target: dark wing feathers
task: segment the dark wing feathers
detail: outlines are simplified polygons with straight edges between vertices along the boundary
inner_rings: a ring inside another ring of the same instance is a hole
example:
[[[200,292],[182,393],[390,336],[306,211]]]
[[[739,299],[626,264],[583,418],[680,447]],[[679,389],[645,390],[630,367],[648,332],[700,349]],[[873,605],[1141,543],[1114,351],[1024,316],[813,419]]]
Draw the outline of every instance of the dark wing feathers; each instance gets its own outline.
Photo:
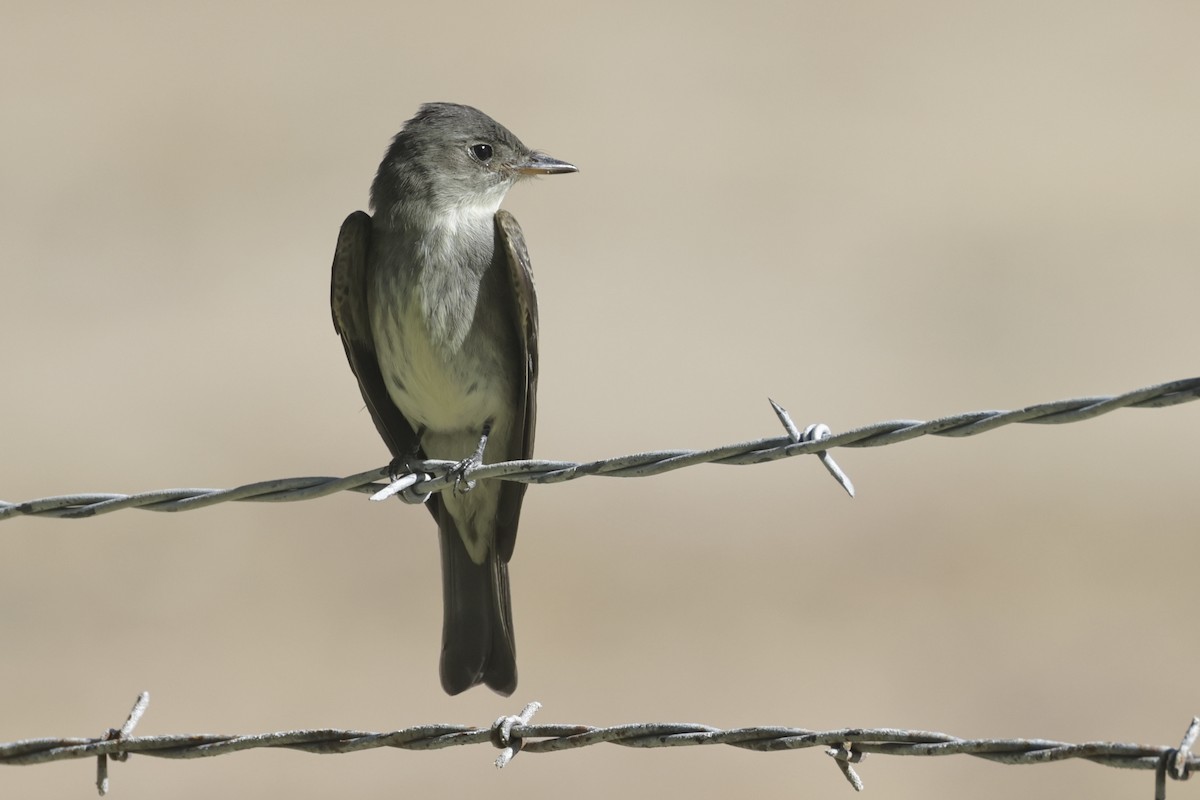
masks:
[[[377,360],[371,330],[366,291],[371,284],[368,273],[368,262],[371,240],[371,217],[363,211],[356,211],[347,217],[340,230],[332,268],[331,289],[331,308],[334,326],[342,340],[349,363],[358,381],[362,395],[377,429],[394,457],[399,458],[423,457],[419,452],[417,436],[409,423],[390,399]]]
[[[522,362],[525,366],[524,408],[521,445],[518,457],[526,460],[532,457],[535,432],[538,361],[538,333],[537,302],[529,256],[522,231],[514,217],[506,211],[500,209],[495,218],[498,237],[507,252],[504,262],[507,266],[514,297],[518,339],[523,345]],[[499,511],[499,523],[496,542],[498,551],[505,563],[511,558],[515,544],[516,532],[520,509],[526,485],[513,482],[504,482]]]

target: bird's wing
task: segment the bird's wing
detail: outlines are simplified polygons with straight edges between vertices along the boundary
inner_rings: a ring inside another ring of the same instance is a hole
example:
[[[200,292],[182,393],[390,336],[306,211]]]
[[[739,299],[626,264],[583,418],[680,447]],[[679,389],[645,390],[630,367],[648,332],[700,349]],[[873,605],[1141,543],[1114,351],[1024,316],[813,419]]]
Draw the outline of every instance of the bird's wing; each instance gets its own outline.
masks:
[[[421,457],[418,440],[413,428],[392,401],[388,393],[378,364],[369,317],[367,293],[371,281],[368,266],[372,226],[371,217],[363,211],[356,211],[347,217],[340,230],[332,267],[331,286],[331,308],[334,326],[342,340],[348,361],[358,381],[361,393],[378,431],[394,457],[399,458]]]
[[[514,217],[506,211],[500,209],[495,218],[497,232],[505,250],[505,259],[515,302],[515,320],[517,327],[517,339],[522,347],[521,362],[524,366],[523,414],[517,413],[517,420],[524,423],[515,433],[514,445],[519,444],[518,458],[530,459],[533,451],[536,417],[536,394],[538,370],[538,331],[537,302],[529,256],[521,229]],[[515,545],[517,522],[526,485],[513,482],[504,482],[498,513],[500,523],[497,534],[498,551],[505,562],[510,559]]]

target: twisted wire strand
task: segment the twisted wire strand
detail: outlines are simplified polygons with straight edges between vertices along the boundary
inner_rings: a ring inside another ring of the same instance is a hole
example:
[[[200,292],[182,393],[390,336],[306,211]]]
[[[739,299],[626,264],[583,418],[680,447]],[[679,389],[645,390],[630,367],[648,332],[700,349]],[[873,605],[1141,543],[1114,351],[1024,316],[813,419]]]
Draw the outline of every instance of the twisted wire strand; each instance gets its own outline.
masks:
[[[893,420],[880,422],[822,438],[796,440],[793,435],[770,437],[701,450],[672,450],[645,452],[586,462],[528,460],[501,462],[476,467],[457,477],[450,471],[456,462],[435,460],[413,462],[412,468],[427,474],[408,488],[415,495],[445,490],[461,479],[497,479],[539,484],[556,483],[591,475],[614,477],[646,477],[704,463],[735,465],[758,464],[805,454],[820,454],[837,447],[875,447],[892,445],[927,435],[959,438],[981,434],[1009,424],[1065,424],[1091,419],[1121,408],[1162,408],[1200,399],[1200,376],[1162,383],[1116,395],[1077,398],[1041,403],[1010,411],[988,410],[961,413],[930,420]],[[90,493],[54,496],[17,503],[0,501],[0,520],[29,515],[60,518],[82,518],[129,508],[159,511],[186,511],[230,501],[289,502],[313,499],[345,490],[373,494],[387,487],[391,468],[383,467],[344,477],[295,477],[258,482],[230,489],[182,488],[157,490],[138,494]]]
[[[285,731],[247,735],[192,734],[132,737],[132,730],[149,703],[149,693],[142,693],[124,726],[97,738],[43,738],[0,743],[0,764],[25,765],[92,757],[99,757],[97,785],[103,795],[108,789],[107,758],[125,761],[131,753],[170,759],[204,758],[257,748],[281,748],[321,754],[347,753],[384,747],[421,751],[485,743],[502,749],[496,765],[503,768],[518,752],[554,752],[606,743],[638,748],[725,745],[765,753],[825,746],[856,790],[863,786],[850,764],[859,763],[870,753],[903,756],[970,755],[1004,764],[1033,764],[1080,759],[1111,767],[1156,770],[1156,796],[1165,796],[1165,777],[1185,781],[1200,764],[1200,758],[1190,752],[1200,729],[1200,718],[1193,718],[1178,748],[1114,742],[1068,743],[1042,739],[966,739],[938,732],[884,728],[847,728],[823,731],[777,726],[754,726],[726,730],[695,723],[639,723],[600,727],[577,724],[530,724],[541,704],[530,702],[519,715],[502,717],[486,728],[447,724],[428,724],[387,732],[328,729]]]

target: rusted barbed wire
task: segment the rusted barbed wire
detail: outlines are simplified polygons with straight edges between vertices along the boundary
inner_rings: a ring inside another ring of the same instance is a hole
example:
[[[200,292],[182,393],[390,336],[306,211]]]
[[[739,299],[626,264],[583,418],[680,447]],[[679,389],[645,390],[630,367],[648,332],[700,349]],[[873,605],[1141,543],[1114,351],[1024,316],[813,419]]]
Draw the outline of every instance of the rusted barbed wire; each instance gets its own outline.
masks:
[[[99,793],[107,791],[107,758],[125,759],[134,754],[173,759],[203,758],[256,748],[281,748],[321,754],[347,753],[384,747],[420,751],[487,743],[501,750],[495,766],[504,767],[519,752],[554,752],[605,743],[637,748],[722,745],[767,753],[824,746],[857,791],[863,786],[852,766],[873,753],[901,756],[969,755],[1004,764],[1038,764],[1078,758],[1106,766],[1156,770],[1156,800],[1165,798],[1166,777],[1185,781],[1200,764],[1200,758],[1191,752],[1200,729],[1200,718],[1193,718],[1179,747],[1106,742],[1068,743],[1042,739],[966,739],[942,733],[884,728],[847,728],[825,731],[775,726],[746,727],[726,730],[694,723],[639,723],[600,727],[577,724],[531,724],[531,718],[542,706],[532,701],[519,715],[502,717],[486,728],[432,723],[383,733],[330,729],[286,731],[246,735],[192,734],[134,737],[129,734],[149,702],[148,693],[141,693],[125,726],[98,738],[40,738],[0,744],[0,764],[27,765],[97,756]]]
[[[419,472],[404,490],[407,496],[444,490],[460,479],[478,480],[497,479],[539,484],[555,483],[591,475],[615,477],[645,477],[703,463],[734,465],[758,464],[804,454],[820,454],[837,447],[875,447],[895,444],[922,436],[968,437],[1014,423],[1062,424],[1086,420],[1122,408],[1161,408],[1200,399],[1200,377],[1167,382],[1113,396],[1086,397],[1042,403],[1011,411],[988,410],[962,413],[927,421],[903,420],[884,421],[832,435],[799,435],[782,409],[772,402],[789,435],[759,439],[703,450],[672,450],[641,453],[581,463],[564,461],[534,460],[500,462],[469,469],[465,475],[453,475],[451,461],[416,461],[410,466]],[[308,500],[346,490],[372,494],[388,489],[391,467],[383,467],[345,477],[297,477],[258,482],[230,489],[174,488],[135,494],[90,493],[49,497],[17,503],[0,501],[0,520],[23,516],[82,518],[127,508],[161,511],[185,511],[230,501],[278,502]],[[848,481],[842,482],[852,494]]]

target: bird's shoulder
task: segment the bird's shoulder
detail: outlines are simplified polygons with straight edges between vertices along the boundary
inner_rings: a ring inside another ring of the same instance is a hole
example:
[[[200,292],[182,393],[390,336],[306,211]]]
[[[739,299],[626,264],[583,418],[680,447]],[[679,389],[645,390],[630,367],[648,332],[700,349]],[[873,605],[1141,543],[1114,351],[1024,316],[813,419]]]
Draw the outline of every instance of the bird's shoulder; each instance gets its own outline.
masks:
[[[367,263],[371,240],[372,220],[369,214],[360,210],[348,215],[340,228],[334,255],[331,279],[331,311],[335,329],[343,339],[362,339],[369,329],[366,313],[365,291]]]
[[[537,330],[537,302],[531,263],[523,232],[514,216],[503,208],[495,214],[495,224],[500,239],[504,247],[504,259],[516,300],[520,319],[523,325],[526,340],[536,342]]]

